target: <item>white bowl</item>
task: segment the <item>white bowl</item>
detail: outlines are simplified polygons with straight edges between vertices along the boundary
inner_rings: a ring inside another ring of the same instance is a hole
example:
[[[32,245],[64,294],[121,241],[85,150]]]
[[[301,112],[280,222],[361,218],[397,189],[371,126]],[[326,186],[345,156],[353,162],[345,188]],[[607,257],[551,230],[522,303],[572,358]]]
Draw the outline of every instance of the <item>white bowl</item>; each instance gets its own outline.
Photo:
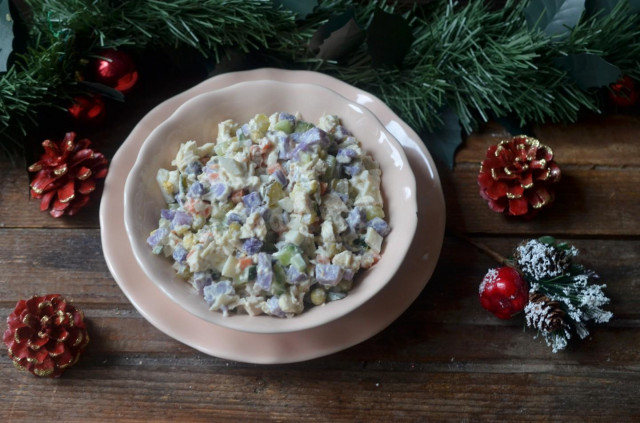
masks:
[[[254,333],[278,333],[299,331],[322,325],[339,318],[354,310],[378,293],[395,274],[408,250],[414,235],[417,223],[416,182],[407,158],[401,146],[369,110],[326,88],[316,85],[261,80],[241,83],[194,97],[176,110],[170,118],[154,129],[145,141],[126,182],[124,195],[125,225],[134,256],[147,276],[170,298],[186,310],[202,319],[224,327]],[[356,136],[366,152],[370,153],[379,164],[382,172],[382,193],[385,204],[384,209],[391,231],[385,239],[381,260],[368,270],[359,272],[353,288],[345,299],[306,309],[302,314],[286,319],[269,316],[230,315],[225,317],[219,312],[210,311],[205,301],[185,280],[175,274],[171,259],[153,254],[145,242],[151,231],[157,228],[160,210],[167,207],[155,179],[158,168],[168,168],[181,143],[194,139],[199,144],[216,141],[218,123],[227,119],[245,123],[258,113],[270,114],[281,111],[292,113],[300,112],[305,120],[316,123],[323,114],[334,114],[340,117],[344,126]]]

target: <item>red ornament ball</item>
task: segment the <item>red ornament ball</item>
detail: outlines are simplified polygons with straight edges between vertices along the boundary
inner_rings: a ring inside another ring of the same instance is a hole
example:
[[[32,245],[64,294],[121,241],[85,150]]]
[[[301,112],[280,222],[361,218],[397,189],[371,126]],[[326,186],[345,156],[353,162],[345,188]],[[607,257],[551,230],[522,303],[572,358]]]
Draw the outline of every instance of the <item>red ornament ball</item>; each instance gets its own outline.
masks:
[[[482,306],[499,318],[504,319],[509,319],[524,309],[529,300],[528,284],[516,269],[506,266],[496,269],[490,269],[483,279],[479,289],[479,297]]]
[[[37,376],[43,376],[56,377],[61,375],[64,370],[76,363],[89,341],[88,333],[85,325],[83,313],[58,294],[35,296],[27,300],[20,300],[11,314],[7,318],[8,327],[4,333],[3,340],[7,347],[9,356],[17,368],[28,371]]]
[[[102,122],[106,114],[105,104],[99,95],[83,95],[74,97],[72,105],[68,109],[69,114],[76,120],[79,122],[87,124],[98,124]]]
[[[639,95],[638,91],[636,89],[634,80],[628,76],[624,76],[615,83],[610,85],[609,96],[612,102],[621,107],[629,107],[633,105],[637,102]]]
[[[133,88],[138,79],[138,72],[134,62],[129,54],[121,50],[110,49],[98,53],[99,57],[91,62],[90,67],[90,76],[94,81],[115,89],[121,92],[126,92]]]

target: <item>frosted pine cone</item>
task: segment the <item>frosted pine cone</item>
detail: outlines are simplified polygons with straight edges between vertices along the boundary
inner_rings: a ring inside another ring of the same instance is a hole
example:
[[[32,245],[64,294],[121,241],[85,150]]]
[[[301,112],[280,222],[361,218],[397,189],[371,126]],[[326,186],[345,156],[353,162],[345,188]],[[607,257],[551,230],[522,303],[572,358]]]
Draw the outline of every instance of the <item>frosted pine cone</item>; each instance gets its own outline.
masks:
[[[530,295],[529,302],[525,308],[525,314],[527,325],[540,331],[541,332],[550,333],[561,330],[567,326],[564,320],[566,314],[558,302],[552,300],[543,294],[535,292]]]
[[[28,171],[37,173],[31,183],[31,194],[33,198],[41,199],[40,206],[41,211],[50,210],[50,215],[57,218],[64,214],[73,215],[88,203],[90,193],[96,189],[96,180],[106,178],[108,160],[101,154],[89,148],[90,140],[85,138],[75,142],[76,134],[70,131],[59,144],[47,139],[42,144],[45,151],[39,161],[29,166]]]
[[[567,271],[571,265],[572,260],[577,254],[577,249],[573,247],[564,249],[557,248],[556,246],[533,239],[522,243],[515,249],[514,256],[514,260],[518,268],[524,273],[537,281],[543,280],[561,275]]]
[[[17,368],[28,371],[38,376],[44,376],[57,377],[67,368],[76,363],[89,341],[83,314],[59,295],[35,296],[27,300],[20,300],[17,304],[15,310],[7,318],[8,327],[4,334],[3,339],[8,349],[8,353]]]
[[[548,186],[560,180],[561,171],[553,160],[553,154],[550,148],[542,144],[536,139],[521,135],[492,146],[487,150],[486,157],[482,162],[478,178],[481,196],[488,201],[489,207],[494,211],[515,216],[533,216],[540,209],[550,204],[555,196]]]

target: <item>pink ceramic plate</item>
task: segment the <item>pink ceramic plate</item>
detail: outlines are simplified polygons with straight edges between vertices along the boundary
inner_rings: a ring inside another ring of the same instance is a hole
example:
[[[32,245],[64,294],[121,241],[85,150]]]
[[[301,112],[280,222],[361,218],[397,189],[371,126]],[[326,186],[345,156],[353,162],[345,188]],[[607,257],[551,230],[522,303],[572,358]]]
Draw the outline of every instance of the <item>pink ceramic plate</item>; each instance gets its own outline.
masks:
[[[386,106],[377,98],[329,76],[313,72],[270,69],[224,74],[210,79],[159,105],[140,121],[113,158],[105,186],[100,209],[101,233],[105,259],[114,278],[130,301],[149,322],[171,337],[205,353],[223,358],[252,363],[284,363],[302,361],[322,356],[347,348],[363,341],[381,331],[397,318],[414,300],[422,290],[433,273],[442,245],[445,223],[444,201],[438,175],[432,159],[419,137]],[[222,327],[198,318],[177,305],[146,277],[134,257],[124,225],[124,185],[142,143],[152,130],[171,115],[179,106],[194,96],[240,82],[254,80],[268,80],[317,84],[331,89],[372,111],[403,146],[416,178],[416,191],[418,195],[418,223],[415,237],[402,265],[392,280],[373,298],[351,313],[325,325],[302,331],[276,334],[255,334]]]

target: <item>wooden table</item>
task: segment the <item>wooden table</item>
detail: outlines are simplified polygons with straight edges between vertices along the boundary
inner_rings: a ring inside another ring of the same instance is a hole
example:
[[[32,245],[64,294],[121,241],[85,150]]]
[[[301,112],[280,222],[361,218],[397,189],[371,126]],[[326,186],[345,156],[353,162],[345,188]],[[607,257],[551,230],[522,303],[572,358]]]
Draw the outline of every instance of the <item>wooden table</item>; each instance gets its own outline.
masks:
[[[457,156],[455,169],[439,168],[446,198],[448,229],[439,263],[429,284],[404,314],[378,335],[347,350],[307,362],[285,365],[252,365],[207,356],[163,334],[146,321],[127,300],[108,271],[102,252],[98,216],[98,199],[74,218],[51,219],[28,195],[28,177],[22,165],[15,167],[3,161],[0,185],[0,315],[3,321],[19,300],[35,294],[59,293],[73,300],[86,314],[92,340],[80,362],[58,379],[40,379],[14,369],[3,347],[0,359],[0,421],[329,421],[333,422],[412,421],[640,421],[640,117],[630,114],[587,118],[574,125],[546,125],[535,129],[536,136],[553,148],[564,173],[554,207],[528,222],[508,220],[490,211],[478,194],[476,175],[486,147],[506,136],[502,128],[492,123],[470,137]],[[580,262],[597,271],[607,288],[615,318],[608,324],[592,328],[590,337],[583,341],[574,340],[566,350],[555,354],[530,330],[523,331],[523,317],[501,322],[480,307],[477,288],[487,269],[498,265],[494,260],[455,234],[462,234],[506,256],[523,239],[548,234],[569,241],[581,250]],[[110,157],[141,117],[162,100],[195,84],[203,76],[167,73],[159,77],[144,75],[125,106],[110,105],[109,125],[82,130],[93,139],[95,147]],[[44,126],[41,137],[59,135],[67,127]]]

